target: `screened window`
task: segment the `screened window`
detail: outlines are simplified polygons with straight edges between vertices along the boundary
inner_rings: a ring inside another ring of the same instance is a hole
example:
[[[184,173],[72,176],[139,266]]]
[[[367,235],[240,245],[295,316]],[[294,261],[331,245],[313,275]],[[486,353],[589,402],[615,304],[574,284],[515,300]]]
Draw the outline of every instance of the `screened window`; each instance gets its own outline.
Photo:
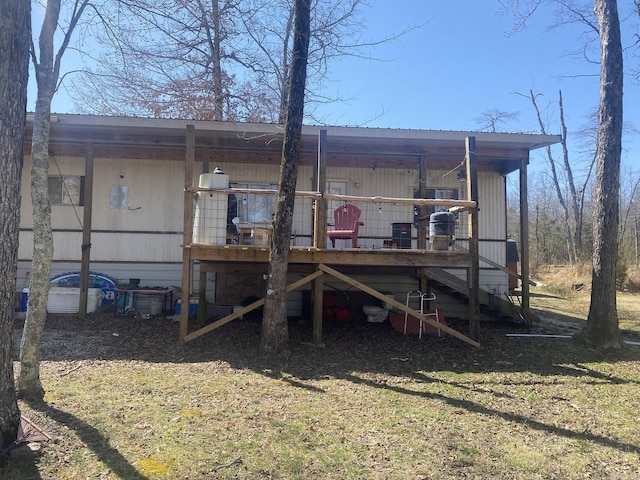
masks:
[[[237,215],[241,223],[258,224],[270,223],[275,212],[276,202],[276,195],[269,194],[265,195],[249,193],[238,194],[236,199],[237,205]],[[230,187],[239,188],[257,189],[270,190],[277,190],[277,184],[267,183],[233,183]]]
[[[426,190],[426,199],[438,199],[459,200],[459,189],[455,188],[428,188]],[[445,210],[449,207],[444,206],[414,206],[415,223],[422,221],[428,222],[431,214],[441,210]],[[414,198],[419,198],[418,191],[414,189]]]
[[[426,188],[427,198],[437,199],[458,200],[459,198],[459,189],[455,188]],[[446,210],[448,207],[443,205],[442,207],[429,207],[428,213],[429,215],[442,209]]]

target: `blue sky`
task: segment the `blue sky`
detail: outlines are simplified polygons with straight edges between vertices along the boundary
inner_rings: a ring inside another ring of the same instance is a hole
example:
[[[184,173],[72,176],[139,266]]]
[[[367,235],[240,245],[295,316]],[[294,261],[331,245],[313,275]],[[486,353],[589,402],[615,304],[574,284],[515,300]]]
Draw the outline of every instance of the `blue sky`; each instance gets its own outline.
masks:
[[[589,114],[597,109],[599,98],[599,68],[569,54],[581,45],[580,35],[584,30],[582,26],[569,25],[555,29],[549,29],[556,12],[548,8],[539,10],[532,18],[528,30],[510,35],[514,19],[497,16],[498,2],[479,0],[448,2],[428,0],[374,1],[366,12],[368,28],[366,35],[375,38],[401,30],[407,25],[425,25],[377,49],[373,55],[386,61],[343,60],[332,72],[334,81],[326,88],[352,100],[345,104],[325,106],[319,110],[328,124],[378,127],[456,130],[476,130],[482,127],[477,119],[482,113],[492,110],[518,113],[517,119],[497,126],[502,131],[540,132],[531,101],[513,92],[528,95],[530,89],[543,95],[538,102],[550,133],[560,133],[557,107],[558,91],[562,89],[568,135],[584,126]],[[625,81],[625,121],[640,130],[640,86],[629,77]],[[637,158],[639,135],[625,135],[625,162]],[[625,28],[635,30],[639,21],[632,19]],[[628,57],[629,66],[634,58]]]
[[[532,17],[528,30],[508,36],[513,24],[512,18],[497,16],[498,2],[483,0],[442,1],[428,0],[369,0],[370,7],[363,9],[364,40],[382,38],[402,31],[412,25],[423,25],[398,39],[378,47],[371,53],[377,60],[346,58],[331,66],[330,81],[325,86],[326,94],[349,99],[344,102],[321,106],[316,113],[328,124],[376,127],[448,130],[477,130],[482,126],[477,119],[483,113],[493,109],[518,114],[517,118],[497,127],[501,131],[540,132],[529,100],[514,93],[528,94],[530,89],[543,95],[539,100],[549,133],[560,133],[557,106],[558,90],[562,89],[569,137],[578,150],[574,132],[583,127],[589,114],[597,108],[599,92],[598,67],[570,55],[581,43],[582,26],[565,26],[555,29],[549,29],[556,13],[550,8],[541,9]],[[625,80],[625,122],[640,130],[640,86],[628,76]],[[635,165],[640,142],[640,135],[626,134],[624,142],[623,162]],[[59,113],[72,112],[73,106],[62,89],[54,99],[52,110]],[[637,31],[638,19],[632,18],[623,25],[627,32]],[[69,56],[63,64],[63,70],[73,68],[73,57]],[[629,65],[640,60],[630,55],[625,59]],[[32,110],[35,97],[31,88],[29,105]],[[34,18],[34,29],[40,29],[39,20]]]

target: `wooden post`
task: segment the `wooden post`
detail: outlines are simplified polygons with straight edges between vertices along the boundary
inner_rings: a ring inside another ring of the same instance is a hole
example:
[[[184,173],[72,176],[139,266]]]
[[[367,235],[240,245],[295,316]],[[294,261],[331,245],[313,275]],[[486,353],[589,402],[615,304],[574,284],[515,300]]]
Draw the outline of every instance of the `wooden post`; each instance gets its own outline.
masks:
[[[182,285],[181,306],[179,336],[181,342],[183,342],[188,332],[189,309],[191,290],[192,271],[191,246],[193,238],[193,195],[190,189],[193,185],[193,179],[195,152],[195,129],[193,125],[187,125],[186,132],[185,165],[184,194],[184,216],[183,247],[182,274]]]
[[[422,205],[417,207],[418,211],[417,233],[418,235],[417,248],[422,250],[426,249],[427,243],[427,237],[429,220],[427,217],[427,207]],[[425,200],[427,190],[426,186],[427,178],[427,168],[425,156],[420,156],[418,160],[419,166],[419,174],[418,197]]]
[[[519,183],[520,181],[520,263],[522,280],[521,293],[522,293],[521,300],[522,306],[525,311],[528,311],[530,305],[529,266],[529,255],[528,202],[528,193],[527,166],[529,162],[529,157],[521,160]]]
[[[316,345],[322,345],[323,341],[322,339],[323,317],[323,293],[324,281],[323,276],[320,276],[312,282],[313,308],[313,343]]]
[[[82,258],[80,266],[80,303],[78,311],[78,316],[84,320],[87,316],[87,305],[89,293],[89,273],[91,262],[91,213],[93,202],[93,143],[87,143],[84,164],[84,209],[82,223]]]
[[[200,268],[199,277],[199,287],[198,296],[199,300],[197,312],[197,320],[199,325],[204,325],[206,318],[206,296],[207,276],[207,272]],[[209,173],[210,170],[209,165],[209,153],[206,147],[202,152],[202,168],[201,173]],[[213,273],[217,284],[218,276],[218,272]]]
[[[327,242],[327,234],[326,236],[327,224],[326,199],[321,197],[315,201],[314,218],[314,239],[313,243],[314,247],[321,249],[326,248]],[[314,173],[314,177],[316,181],[315,189],[322,194],[326,192],[326,178],[327,156],[327,130],[320,130],[318,144],[318,156]]]
[[[313,307],[313,343],[316,345],[322,345],[322,337],[323,319],[322,315],[323,307],[323,298],[324,284],[323,277],[321,276],[312,282],[311,288]],[[326,249],[327,243],[327,237],[326,232],[327,226],[326,199],[322,197],[315,199],[313,233],[314,231],[313,243],[314,247],[320,249]],[[314,171],[315,190],[323,194],[326,190],[327,142],[327,131],[323,129],[319,131],[318,146],[318,156]],[[319,267],[315,265],[316,270]]]
[[[84,193],[83,230],[81,250],[80,292],[79,311],[79,318],[85,319],[86,315],[88,299],[88,293],[90,274],[90,256],[91,240],[92,218],[92,202],[93,186],[94,166],[93,143],[87,143],[86,148],[85,164]]]
[[[427,237],[429,220],[427,218],[427,213],[428,209],[426,205],[413,206],[417,209],[417,243],[417,249],[426,250],[427,246]],[[417,193],[417,197],[421,199],[426,199],[427,168],[425,156],[420,156],[418,160],[419,180]],[[419,291],[424,292],[429,292],[429,281],[424,268],[417,268],[419,283]]]
[[[469,319],[470,337],[478,342],[480,335],[479,326],[479,245],[478,218],[479,206],[470,211],[469,220],[469,251],[472,258],[469,276]],[[466,138],[465,144],[466,154],[467,200],[478,202],[477,179],[476,142],[475,137],[471,136]]]

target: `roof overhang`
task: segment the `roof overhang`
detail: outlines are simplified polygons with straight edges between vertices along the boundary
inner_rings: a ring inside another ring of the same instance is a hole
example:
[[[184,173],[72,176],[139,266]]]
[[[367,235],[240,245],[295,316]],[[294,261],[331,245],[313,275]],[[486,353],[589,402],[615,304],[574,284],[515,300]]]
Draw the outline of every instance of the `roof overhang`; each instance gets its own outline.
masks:
[[[84,156],[87,144],[92,143],[95,157],[115,158],[184,160],[187,125],[193,125],[196,137],[196,161],[208,155],[218,163],[280,163],[284,130],[282,125],[255,123],[223,122],[63,114],[55,114],[51,116],[50,150],[57,156]],[[312,164],[317,157],[319,135],[321,130],[327,131],[327,151],[329,165],[356,166],[374,166],[382,168],[416,168],[419,158],[424,157],[429,169],[452,169],[465,159],[465,138],[475,137],[478,169],[482,171],[495,171],[505,175],[519,169],[523,160],[528,161],[530,151],[560,142],[561,136],[514,133],[505,133],[322,126],[304,126],[302,132],[300,164]],[[34,115],[27,115],[27,146],[31,139]]]

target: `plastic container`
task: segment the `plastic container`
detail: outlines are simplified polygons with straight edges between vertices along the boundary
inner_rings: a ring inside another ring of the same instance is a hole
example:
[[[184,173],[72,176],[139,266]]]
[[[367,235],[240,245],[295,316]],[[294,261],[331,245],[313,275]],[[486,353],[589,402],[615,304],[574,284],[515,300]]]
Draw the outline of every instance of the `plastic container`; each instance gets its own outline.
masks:
[[[89,289],[94,288],[99,288],[103,291],[102,304],[107,305],[113,305],[116,300],[116,279],[106,274],[93,271],[89,271]],[[80,288],[80,271],[61,273],[50,278],[50,287],[63,287]]]
[[[396,248],[403,249],[411,249],[412,223],[403,223],[397,222],[392,224],[392,237],[395,244]]]
[[[47,311],[50,313],[78,313],[80,300],[80,288],[58,287],[50,287],[47,304]],[[87,313],[91,313],[97,311],[99,307],[104,294],[100,288],[89,288],[87,299]]]
[[[155,315],[159,315],[162,313],[163,301],[164,297],[157,295],[147,295],[136,293],[134,301],[134,309],[139,313],[144,314]]]
[[[197,316],[199,302],[199,298],[191,298],[190,300],[189,311],[189,317],[193,317]],[[176,301],[175,308],[175,314],[180,316],[181,312],[181,306],[182,302],[180,301],[183,299],[179,299]]]

